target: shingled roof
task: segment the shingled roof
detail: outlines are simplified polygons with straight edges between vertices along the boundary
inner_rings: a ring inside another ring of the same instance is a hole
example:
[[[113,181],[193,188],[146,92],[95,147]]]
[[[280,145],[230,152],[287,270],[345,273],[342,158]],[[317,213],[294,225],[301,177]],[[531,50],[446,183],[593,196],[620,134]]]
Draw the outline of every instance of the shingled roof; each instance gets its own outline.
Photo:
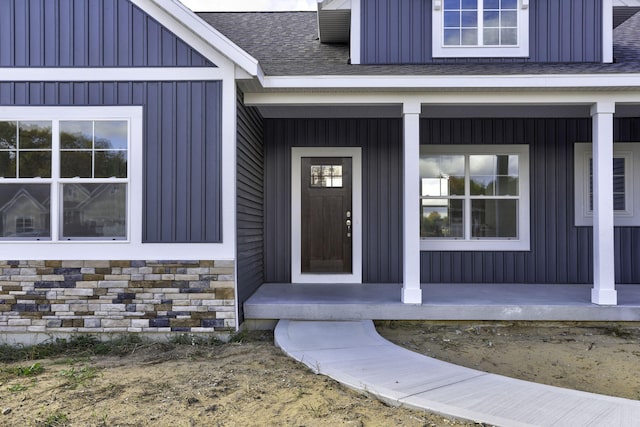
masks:
[[[587,74],[610,73],[640,73],[640,13],[632,17],[614,30],[614,64],[586,63],[566,63],[494,62],[484,59],[477,59],[478,62],[393,65],[349,65],[349,46],[344,44],[323,44],[318,41],[316,12],[202,12],[199,16],[259,61],[266,75],[275,76],[362,75],[493,75],[536,74]]]

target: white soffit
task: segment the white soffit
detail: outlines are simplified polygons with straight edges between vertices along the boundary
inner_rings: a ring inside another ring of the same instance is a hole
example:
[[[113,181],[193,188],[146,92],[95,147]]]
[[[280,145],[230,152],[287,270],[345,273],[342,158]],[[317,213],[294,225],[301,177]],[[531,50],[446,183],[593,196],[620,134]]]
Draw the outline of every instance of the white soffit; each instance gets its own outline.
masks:
[[[318,14],[317,12],[319,39],[323,43],[349,43],[350,37],[351,11],[351,0],[326,0],[322,1],[318,1]]]

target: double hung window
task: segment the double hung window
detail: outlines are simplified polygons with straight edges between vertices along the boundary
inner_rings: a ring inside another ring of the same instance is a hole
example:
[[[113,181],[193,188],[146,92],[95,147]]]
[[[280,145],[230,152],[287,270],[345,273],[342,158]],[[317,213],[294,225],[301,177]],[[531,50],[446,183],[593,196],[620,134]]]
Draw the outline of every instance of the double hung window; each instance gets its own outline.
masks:
[[[434,32],[433,37],[433,57],[523,57],[528,56],[528,1],[524,0],[434,0],[433,23]]]
[[[131,119],[127,117],[102,118],[99,110],[93,109],[94,113],[74,114],[56,117],[56,108],[46,112],[39,108],[36,121],[27,115],[23,118],[7,119],[0,118],[0,240],[34,240],[57,241],[80,240],[128,240],[131,133]]]
[[[524,145],[466,146],[443,146],[427,145],[421,147],[420,169],[421,191],[421,224],[420,229],[422,250],[529,250],[528,146]]]
[[[612,189],[614,216],[614,226],[640,226],[640,201],[638,197],[634,197],[634,187],[640,180],[640,173],[637,166],[640,162],[640,143],[614,143],[613,168],[613,185]],[[594,178],[593,173],[592,144],[588,143],[576,143],[574,149],[575,221],[575,226],[591,226],[593,222],[594,189],[593,182]]]

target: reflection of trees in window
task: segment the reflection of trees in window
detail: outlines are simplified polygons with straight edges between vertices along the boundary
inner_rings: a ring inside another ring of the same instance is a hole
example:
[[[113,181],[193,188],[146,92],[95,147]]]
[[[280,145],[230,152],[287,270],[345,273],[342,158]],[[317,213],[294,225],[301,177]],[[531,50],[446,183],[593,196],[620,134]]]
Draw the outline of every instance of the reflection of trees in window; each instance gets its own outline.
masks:
[[[51,177],[51,151],[52,145],[51,122],[47,121],[1,121],[0,126],[0,177],[11,178],[31,178],[38,177],[47,178]]]
[[[61,129],[60,137],[61,143],[61,177],[66,178],[78,177],[83,178],[108,178],[112,177],[127,178],[127,123],[123,121],[64,121],[60,123]]]

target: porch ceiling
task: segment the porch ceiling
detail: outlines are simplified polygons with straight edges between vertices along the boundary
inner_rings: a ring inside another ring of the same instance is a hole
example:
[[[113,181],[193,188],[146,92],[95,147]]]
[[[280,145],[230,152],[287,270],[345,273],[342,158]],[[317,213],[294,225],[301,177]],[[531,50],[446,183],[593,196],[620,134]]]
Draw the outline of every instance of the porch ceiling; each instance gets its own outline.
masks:
[[[244,304],[245,319],[341,320],[475,320],[498,321],[640,321],[640,285],[617,285],[619,305],[615,306],[598,306],[590,302],[591,285],[554,285],[500,284],[422,284],[423,301],[421,305],[403,304],[400,299],[401,284],[369,284],[359,285],[337,284],[310,285],[298,284],[264,284]]]

